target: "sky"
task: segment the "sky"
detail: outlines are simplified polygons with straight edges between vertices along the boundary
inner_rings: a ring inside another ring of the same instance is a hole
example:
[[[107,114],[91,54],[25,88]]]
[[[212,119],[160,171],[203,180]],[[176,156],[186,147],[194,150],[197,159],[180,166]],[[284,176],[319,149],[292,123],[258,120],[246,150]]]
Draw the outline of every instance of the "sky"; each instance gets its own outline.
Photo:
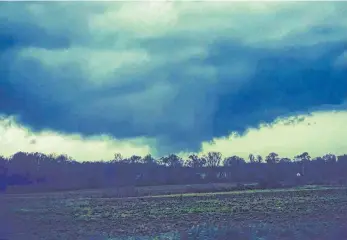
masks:
[[[9,156],[19,151],[67,154],[79,161],[109,160],[118,152],[126,156],[151,154],[159,157],[173,152],[183,157],[191,153],[203,154],[209,151],[220,151],[224,156],[235,155],[246,157],[251,153],[263,155],[274,152],[284,157],[292,157],[306,151],[315,157],[327,153],[340,154],[347,153],[347,35],[347,2],[245,2],[138,1],[134,2],[0,2],[0,155]]]

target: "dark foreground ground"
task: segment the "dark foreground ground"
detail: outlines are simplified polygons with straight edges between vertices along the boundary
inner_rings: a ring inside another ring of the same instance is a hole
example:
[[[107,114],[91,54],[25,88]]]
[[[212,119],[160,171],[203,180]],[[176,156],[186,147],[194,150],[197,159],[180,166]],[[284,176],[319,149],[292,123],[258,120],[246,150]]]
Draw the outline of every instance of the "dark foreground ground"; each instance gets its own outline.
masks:
[[[60,239],[68,240],[87,239],[170,239],[271,239],[291,239],[338,240],[347,239],[347,188],[318,188],[316,189],[298,189],[251,191],[207,194],[190,194],[165,196],[130,198],[116,198],[79,192],[47,194],[7,195],[0,195],[0,239],[29,240],[45,239],[49,240]],[[147,238],[139,236],[151,236]]]

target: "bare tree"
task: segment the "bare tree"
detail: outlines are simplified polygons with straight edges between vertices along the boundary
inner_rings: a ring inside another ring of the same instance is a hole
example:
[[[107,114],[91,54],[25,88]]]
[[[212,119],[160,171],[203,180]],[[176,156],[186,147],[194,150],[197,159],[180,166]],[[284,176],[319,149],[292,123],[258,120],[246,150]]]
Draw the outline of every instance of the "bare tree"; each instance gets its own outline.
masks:
[[[141,163],[142,163],[142,157],[140,156],[135,155],[131,156],[131,157],[127,159],[127,162],[132,164]]]
[[[123,160],[123,156],[119,153],[116,153],[114,156],[114,160],[112,161],[121,162]]]
[[[275,164],[279,162],[279,158],[277,153],[271,152],[266,158],[266,163],[271,164]]]
[[[234,166],[240,166],[242,164],[246,163],[244,159],[238,156],[235,155],[224,159],[223,164],[223,165],[227,167]]]
[[[290,163],[291,161],[291,159],[289,158],[284,157],[286,158],[282,158],[278,161],[281,163]]]
[[[248,156],[250,163],[255,163],[256,162],[256,158],[253,154],[249,154],[249,158]]]
[[[330,154],[330,153],[325,155],[321,158],[323,158],[325,162],[330,163],[335,163],[337,162],[337,158],[334,154]]]
[[[304,162],[310,161],[311,159],[311,158],[308,152],[305,152],[301,154],[294,157],[294,160]]]
[[[146,155],[146,156],[142,158],[142,162],[145,164],[156,164],[156,160],[153,158],[151,154],[150,154]]]
[[[312,159],[311,158],[308,152],[305,152],[301,154],[294,157],[294,159],[298,162],[300,162],[301,166],[301,173],[299,173],[303,176],[305,176],[305,171],[307,163],[308,162]]]
[[[205,156],[204,157],[206,160],[206,165],[209,167],[215,167],[219,166],[222,159],[222,154],[219,152],[210,152]]]
[[[206,162],[206,159],[204,157],[200,157],[194,154],[193,154],[189,156],[187,161],[186,164],[188,166],[194,168],[200,168],[204,166],[205,166]]]
[[[257,163],[262,163],[263,161],[263,160],[262,156],[258,155],[257,155],[256,159]]]
[[[166,166],[171,167],[182,167],[183,165],[183,159],[174,154],[170,154],[170,155],[163,157],[160,159],[162,163]]]

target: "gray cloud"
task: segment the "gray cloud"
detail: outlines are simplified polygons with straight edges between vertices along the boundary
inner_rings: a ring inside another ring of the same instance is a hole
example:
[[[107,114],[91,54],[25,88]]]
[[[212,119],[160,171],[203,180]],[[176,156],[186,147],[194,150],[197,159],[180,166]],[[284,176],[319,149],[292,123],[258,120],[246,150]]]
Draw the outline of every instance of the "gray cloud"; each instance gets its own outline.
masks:
[[[0,112],[9,115],[19,115],[19,120],[35,129],[51,129],[67,133],[73,132],[88,135],[104,133],[118,138],[141,137],[158,138],[157,150],[162,152],[198,149],[202,141],[226,135],[233,131],[242,132],[263,122],[270,122],[278,117],[303,112],[309,112],[322,106],[330,106],[329,110],[341,107],[347,95],[347,71],[344,66],[336,68],[334,63],[345,56],[347,36],[342,32],[347,29],[345,13],[347,7],[346,3],[313,3],[239,4],[233,7],[229,4],[203,3],[198,6],[190,3],[159,5],[104,3],[58,3],[12,4],[6,3],[0,11],[0,18],[8,19],[0,28],[0,49],[6,50],[0,54],[1,88],[4,93],[0,97]],[[53,14],[60,14],[60,18],[53,18]],[[137,18],[130,18],[138,13]]]

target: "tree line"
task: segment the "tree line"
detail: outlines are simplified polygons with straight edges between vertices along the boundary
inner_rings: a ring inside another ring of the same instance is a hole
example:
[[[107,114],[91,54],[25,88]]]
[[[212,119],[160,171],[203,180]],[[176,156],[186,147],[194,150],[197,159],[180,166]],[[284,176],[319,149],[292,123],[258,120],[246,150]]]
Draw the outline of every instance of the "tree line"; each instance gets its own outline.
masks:
[[[20,192],[24,189],[33,189],[39,191],[66,190],[115,187],[122,186],[141,186],[183,184],[218,183],[256,184],[265,188],[270,187],[300,184],[347,184],[347,155],[337,156],[333,154],[329,154],[311,159],[309,153],[305,152],[292,158],[281,158],[277,153],[273,152],[264,157],[257,155],[250,154],[247,160],[236,155],[225,157],[219,152],[210,152],[202,156],[192,154],[185,160],[175,154],[171,154],[157,159],[149,155],[143,157],[135,155],[127,158],[118,153],[110,161],[79,162],[66,155],[18,152],[8,158],[0,156],[0,187],[2,191],[11,188],[16,189]]]

